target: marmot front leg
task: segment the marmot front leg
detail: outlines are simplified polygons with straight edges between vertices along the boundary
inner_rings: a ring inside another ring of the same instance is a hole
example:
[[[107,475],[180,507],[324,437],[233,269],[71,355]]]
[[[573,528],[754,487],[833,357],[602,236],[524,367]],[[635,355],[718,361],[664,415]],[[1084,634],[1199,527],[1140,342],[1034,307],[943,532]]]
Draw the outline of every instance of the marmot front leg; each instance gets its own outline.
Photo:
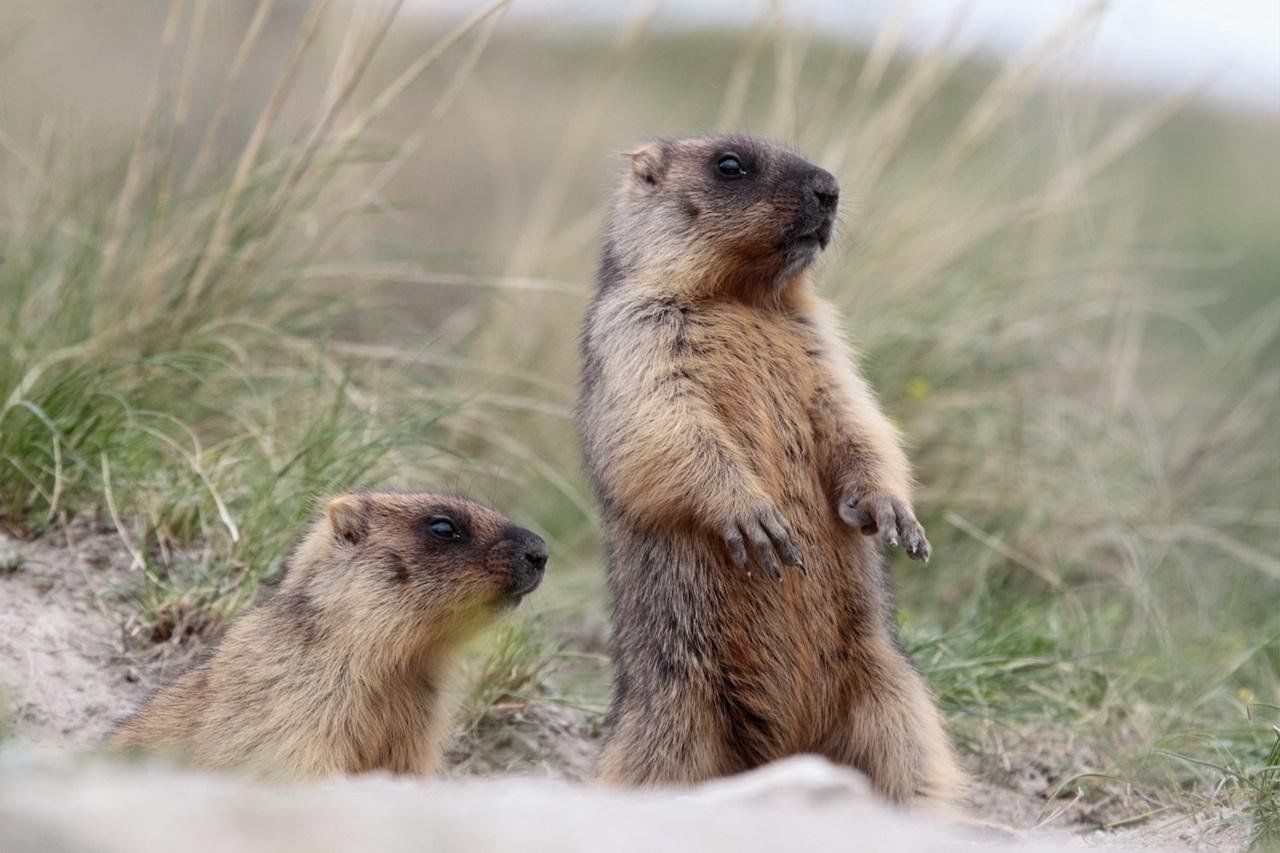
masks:
[[[830,463],[835,472],[833,479],[837,514],[844,522],[868,535],[879,535],[887,548],[903,545],[911,559],[927,562],[932,552],[923,527],[915,517],[909,496],[911,481],[909,467],[892,427],[876,409],[864,407],[865,411],[855,414],[853,409],[835,424]]]
[[[842,339],[830,305],[815,299],[809,302],[806,327],[824,357],[827,384],[818,391],[813,409],[814,422],[829,440],[827,460],[837,511],[843,521],[869,535],[879,534],[887,548],[903,544],[911,558],[926,562],[932,552],[923,529],[915,517],[911,501],[912,471],[895,427],[884,414],[871,387],[857,369]]]
[[[843,521],[868,535],[880,535],[885,546],[891,548],[902,544],[911,558],[927,563],[932,552],[922,526],[915,517],[910,498],[912,480],[909,463],[901,447],[897,432],[882,412],[865,382],[856,373],[843,378],[843,388],[832,388],[820,409],[831,437],[829,464],[832,468],[837,512]]]
[[[778,580],[782,579],[781,565],[804,568],[802,555],[786,519],[709,412],[691,412],[698,401],[688,399],[664,412],[665,424],[639,419],[623,425],[615,432],[602,432],[597,452],[605,461],[599,468],[599,478],[636,517],[651,523],[668,524],[677,519],[692,519],[722,540],[732,560],[750,576],[753,565]],[[625,450],[614,445],[620,437],[626,441]]]
[[[722,540],[732,560],[750,575],[753,565],[780,581],[782,564],[803,569],[803,559],[789,526],[744,453],[732,437],[697,378],[698,372],[682,353],[685,320],[677,311],[669,323],[652,324],[646,337],[632,335],[624,348],[617,345],[624,333],[612,336],[611,345],[600,353],[593,386],[584,404],[591,416],[580,416],[584,441],[597,487],[634,521],[648,527],[664,528],[691,521]],[[628,310],[652,313],[655,309],[643,303]],[[603,334],[610,327],[603,310],[600,319]]]

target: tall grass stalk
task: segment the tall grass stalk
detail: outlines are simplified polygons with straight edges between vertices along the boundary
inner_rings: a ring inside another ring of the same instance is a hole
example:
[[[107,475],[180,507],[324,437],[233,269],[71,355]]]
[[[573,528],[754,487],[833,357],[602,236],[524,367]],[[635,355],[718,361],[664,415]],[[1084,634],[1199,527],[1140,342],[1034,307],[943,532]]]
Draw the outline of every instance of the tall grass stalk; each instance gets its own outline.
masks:
[[[188,46],[199,43],[208,5],[172,3],[161,36],[159,69],[126,160],[113,168],[83,162],[70,145],[53,144],[44,153],[9,157],[3,165],[21,186],[0,219],[0,299],[6,306],[0,371],[0,520],[15,530],[34,530],[82,512],[106,509],[142,572],[137,629],[154,637],[167,636],[194,612],[201,620],[233,610],[278,568],[281,554],[320,494],[391,479],[407,460],[429,467],[437,420],[452,404],[445,394],[427,393],[404,410],[379,392],[398,377],[380,363],[331,346],[334,319],[346,307],[307,282],[304,271],[322,256],[310,234],[335,232],[356,216],[346,192],[368,166],[388,164],[366,154],[365,130],[411,81],[506,3],[493,3],[444,36],[366,107],[346,112],[401,4],[386,5],[370,27],[348,27],[322,108],[286,143],[281,122],[329,9],[325,1],[310,4],[270,95],[237,150],[224,140],[232,99],[274,4],[262,0],[229,67],[221,96],[203,128],[189,127],[193,55],[172,75],[173,50],[185,25]]]

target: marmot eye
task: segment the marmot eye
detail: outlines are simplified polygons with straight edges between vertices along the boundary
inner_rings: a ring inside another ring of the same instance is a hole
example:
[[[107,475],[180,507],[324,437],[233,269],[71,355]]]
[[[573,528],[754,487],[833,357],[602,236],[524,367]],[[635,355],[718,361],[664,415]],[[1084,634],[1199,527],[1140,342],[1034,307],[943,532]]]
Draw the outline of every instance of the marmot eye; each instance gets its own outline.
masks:
[[[730,178],[737,178],[744,177],[746,173],[737,157],[733,155],[725,155],[718,160],[716,166],[717,170],[722,176]]]
[[[428,528],[432,534],[442,539],[453,540],[460,538],[461,533],[458,527],[450,520],[446,518],[437,518],[429,521]]]

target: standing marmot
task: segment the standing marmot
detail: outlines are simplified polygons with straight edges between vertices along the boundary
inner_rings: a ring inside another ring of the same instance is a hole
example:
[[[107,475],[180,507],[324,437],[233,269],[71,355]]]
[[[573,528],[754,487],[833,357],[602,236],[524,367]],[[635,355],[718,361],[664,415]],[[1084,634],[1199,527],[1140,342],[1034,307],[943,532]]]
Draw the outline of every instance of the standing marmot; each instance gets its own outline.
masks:
[[[829,305],[816,296],[805,272],[830,240],[838,199],[836,178],[787,149],[748,136],[655,141],[635,152],[610,218],[596,295],[587,313],[582,343],[584,364],[577,420],[602,513],[614,610],[615,691],[600,772],[604,781],[627,784],[685,784],[746,769],[792,753],[815,752],[862,769],[890,800],[945,802],[955,796],[963,778],[926,685],[896,641],[891,598],[876,539],[927,560],[930,548],[912,512],[910,469],[895,432],[849,359]]]
[[[428,494],[363,493],[336,497],[295,550],[275,595],[234,622],[210,660],[167,686],[111,736],[109,747],[167,750],[201,767],[246,769],[269,778],[303,778],[378,770],[423,775],[436,769],[447,717],[440,698],[450,656],[460,642],[539,586],[548,553],[542,539],[490,509],[459,497]]]

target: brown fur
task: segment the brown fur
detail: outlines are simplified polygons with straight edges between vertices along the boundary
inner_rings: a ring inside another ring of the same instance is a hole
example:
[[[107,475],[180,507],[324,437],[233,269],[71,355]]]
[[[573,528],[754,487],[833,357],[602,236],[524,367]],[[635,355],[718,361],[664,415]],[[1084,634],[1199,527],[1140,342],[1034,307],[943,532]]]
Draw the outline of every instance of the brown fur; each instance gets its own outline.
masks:
[[[436,769],[448,718],[440,703],[451,653],[466,637],[514,605],[540,581],[547,552],[541,539],[486,507],[458,497],[427,494],[364,493],[336,497],[291,555],[290,566],[273,596],[235,621],[210,659],[160,691],[143,710],[123,724],[108,741],[111,748],[167,751],[198,766],[243,769],[269,778],[294,779],[379,770],[408,774],[429,774]],[[442,518],[452,523],[458,535],[431,530]]]
[[[927,559],[930,548],[911,510],[911,473],[897,435],[846,352],[832,308],[812,291],[808,267],[830,238],[837,188],[834,178],[788,150],[748,136],[653,142],[636,152],[611,214],[598,288],[583,330],[583,374],[578,423],[602,512],[614,609],[615,693],[600,772],[606,782],[637,785],[686,784],[747,769],[787,755],[813,751],[861,769],[890,801],[943,804],[955,798],[963,779],[927,686],[896,641],[891,596],[878,548],[902,543],[914,558]],[[748,174],[730,180],[717,172],[725,154],[735,154]]]

